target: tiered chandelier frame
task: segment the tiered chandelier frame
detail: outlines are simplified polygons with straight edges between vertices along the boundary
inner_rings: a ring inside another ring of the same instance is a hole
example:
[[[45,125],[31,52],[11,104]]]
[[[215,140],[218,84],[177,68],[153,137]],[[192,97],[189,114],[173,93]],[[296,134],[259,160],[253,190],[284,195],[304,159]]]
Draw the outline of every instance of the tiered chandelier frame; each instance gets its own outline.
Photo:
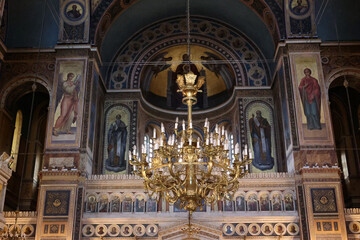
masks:
[[[180,202],[180,207],[192,213],[198,208],[202,208],[205,203],[212,204],[219,200],[231,200],[234,194],[239,189],[239,179],[245,176],[248,172],[248,167],[251,162],[251,157],[246,146],[242,154],[240,154],[238,142],[235,146],[230,146],[229,134],[223,127],[215,126],[214,131],[210,132],[210,124],[207,118],[204,125],[204,141],[194,138],[194,131],[192,123],[192,107],[197,101],[196,96],[206,79],[202,76],[197,76],[189,70],[186,74],[177,76],[178,91],[183,93],[183,103],[187,105],[188,109],[188,117],[187,126],[185,126],[185,120],[182,121],[182,129],[178,130],[179,122],[177,117],[176,119],[174,133],[167,138],[164,125],[161,122],[161,134],[157,138],[155,129],[154,129],[151,148],[154,151],[148,155],[145,144],[142,145],[141,155],[135,145],[129,153],[130,162],[134,168],[134,173],[144,179],[145,190],[149,193],[150,197],[156,196],[158,200],[163,197],[170,203]],[[234,149],[234,158],[229,157],[229,148]]]

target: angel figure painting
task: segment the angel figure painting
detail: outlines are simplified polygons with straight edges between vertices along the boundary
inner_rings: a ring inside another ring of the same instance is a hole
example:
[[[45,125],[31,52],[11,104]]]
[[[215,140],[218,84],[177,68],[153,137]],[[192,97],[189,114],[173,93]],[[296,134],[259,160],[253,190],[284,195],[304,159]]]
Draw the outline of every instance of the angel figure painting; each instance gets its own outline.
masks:
[[[56,93],[55,104],[54,108],[55,110],[52,129],[52,140],[64,142],[72,141],[76,140],[78,116],[80,103],[79,103],[81,87],[81,83],[83,66],[83,62],[76,62],[72,63],[60,63],[60,71],[58,77]]]

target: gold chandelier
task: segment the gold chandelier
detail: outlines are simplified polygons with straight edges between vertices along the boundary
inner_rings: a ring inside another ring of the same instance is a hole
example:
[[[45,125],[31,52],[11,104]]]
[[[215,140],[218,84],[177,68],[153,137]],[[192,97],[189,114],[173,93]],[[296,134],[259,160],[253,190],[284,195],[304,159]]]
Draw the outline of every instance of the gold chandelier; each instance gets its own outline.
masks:
[[[181,92],[183,96],[182,102],[187,106],[188,112],[187,126],[185,126],[185,120],[182,121],[182,130],[178,131],[179,122],[177,117],[175,124],[174,133],[167,138],[165,134],[165,127],[161,122],[161,134],[157,138],[155,128],[154,131],[150,149],[154,150],[148,155],[144,143],[142,146],[140,155],[136,145],[129,153],[129,162],[134,166],[134,173],[144,179],[145,190],[149,193],[150,197],[156,196],[158,200],[163,196],[170,203],[180,202],[180,208],[189,211],[189,220],[192,214],[198,207],[202,208],[204,204],[211,204],[216,201],[225,199],[230,200],[238,189],[239,183],[239,179],[248,173],[248,166],[251,162],[251,157],[248,156],[246,146],[241,157],[238,143],[234,146],[230,141],[227,132],[224,128],[220,129],[216,124],[214,131],[210,132],[210,124],[207,118],[204,125],[204,142],[199,138],[195,139],[193,135],[194,132],[192,122],[192,106],[198,102],[196,96],[202,86],[205,82],[205,76],[198,76],[191,72],[190,51],[190,8],[189,0],[187,0],[187,37],[188,57],[187,64],[185,64],[183,74],[179,74],[176,81],[179,88],[178,92]],[[229,155],[229,148],[234,149],[234,156],[232,159]],[[191,229],[190,220],[189,221],[189,229]]]
[[[185,121],[182,122],[182,131],[178,131],[178,118],[176,118],[174,134],[166,138],[164,125],[161,122],[161,133],[157,139],[155,128],[153,134],[152,143],[153,152],[149,157],[146,151],[146,145],[142,145],[141,157],[135,145],[129,153],[130,162],[134,167],[134,173],[144,179],[145,190],[149,193],[150,196],[156,195],[159,199],[162,195],[169,203],[174,203],[179,200],[180,206],[191,213],[198,207],[202,207],[205,202],[211,204],[218,200],[231,199],[238,188],[240,179],[248,172],[248,166],[251,162],[246,147],[241,157],[239,150],[239,144],[231,146],[227,132],[216,125],[214,131],[210,132],[208,119],[205,120],[204,129],[204,137],[205,141],[201,141],[200,138],[194,139],[193,135],[192,114],[192,106],[197,102],[196,95],[205,81],[204,77],[195,75],[190,71],[183,75],[178,75],[177,82],[180,91],[183,95],[183,103],[187,105],[188,109],[188,123],[185,129]],[[233,162],[229,156],[229,146],[234,148],[235,152]]]

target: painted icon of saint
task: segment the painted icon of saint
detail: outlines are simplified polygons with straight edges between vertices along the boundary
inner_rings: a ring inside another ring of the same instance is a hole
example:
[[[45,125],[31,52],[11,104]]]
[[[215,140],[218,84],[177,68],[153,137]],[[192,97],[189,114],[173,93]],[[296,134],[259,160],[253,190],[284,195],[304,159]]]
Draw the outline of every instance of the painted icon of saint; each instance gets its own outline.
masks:
[[[249,123],[250,133],[252,141],[252,145],[254,154],[254,158],[252,164],[257,168],[261,170],[269,170],[273,168],[274,164],[274,159],[271,155],[271,127],[267,119],[262,117],[262,113],[259,109],[256,112],[256,118],[253,114],[251,119],[249,119]]]
[[[311,76],[311,71],[309,68],[305,68],[304,71],[305,77],[302,78],[299,87],[300,96],[303,106],[304,113],[306,117],[307,121],[307,126],[308,130],[316,130],[314,129],[320,130],[321,128],[320,120],[321,100],[321,92],[320,87],[317,80]]]

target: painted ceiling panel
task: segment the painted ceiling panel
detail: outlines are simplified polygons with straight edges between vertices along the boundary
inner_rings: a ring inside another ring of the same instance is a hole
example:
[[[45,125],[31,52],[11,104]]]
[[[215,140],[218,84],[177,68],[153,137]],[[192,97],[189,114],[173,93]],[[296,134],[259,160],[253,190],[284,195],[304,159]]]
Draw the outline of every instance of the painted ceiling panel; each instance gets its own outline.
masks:
[[[58,0],[12,0],[8,1],[8,15],[7,24],[8,24],[6,40],[6,44],[8,48],[36,48],[40,46],[43,48],[53,48],[57,42],[59,30],[58,24],[59,20],[58,14],[59,4]],[[40,39],[42,24],[43,22],[43,32],[40,45]],[[45,16],[42,15],[45,11]]]
[[[7,6],[8,12],[6,21],[7,29],[6,44],[8,48],[35,48],[39,46],[43,9],[45,8],[44,26],[41,47],[46,48],[50,48],[56,45],[59,32],[59,0],[7,0]],[[170,17],[181,15],[185,15],[185,0],[179,0],[163,1],[161,0],[139,0],[132,6],[123,12],[115,21],[109,30],[102,46],[104,61],[110,61],[118,48],[122,45],[134,34],[151,23]],[[235,27],[244,33],[259,46],[266,58],[272,58],[274,48],[270,33],[257,15],[239,0],[192,0],[190,12],[194,15],[200,15],[223,21]],[[318,31],[319,38],[323,41],[338,41],[339,39],[345,41],[360,40],[360,31],[356,30],[360,23],[360,1],[350,0],[315,0]],[[326,5],[323,15],[321,7]],[[335,25],[337,25],[338,34],[336,33]]]
[[[159,0],[143,0],[136,3],[125,11],[115,20],[107,33],[101,49],[101,53],[104,62],[109,62],[113,58],[115,49],[119,49],[131,36],[141,29],[154,22],[162,19],[180,15],[185,16],[186,11],[185,0],[179,0],[165,1]],[[214,18],[227,23],[238,29],[246,35],[259,46],[265,57],[271,59],[274,52],[274,45],[270,34],[265,25],[257,15],[241,1],[235,0],[224,0],[220,1],[216,0],[193,0],[190,4],[190,13],[193,15],[199,15],[207,17]]]
[[[318,34],[319,38],[323,41],[336,41],[340,40],[345,41],[352,41],[360,39],[360,33],[359,29],[360,23],[360,1],[356,0],[316,0],[315,2],[317,21]],[[326,5],[325,9],[322,8]],[[336,32],[336,26],[338,32]]]

